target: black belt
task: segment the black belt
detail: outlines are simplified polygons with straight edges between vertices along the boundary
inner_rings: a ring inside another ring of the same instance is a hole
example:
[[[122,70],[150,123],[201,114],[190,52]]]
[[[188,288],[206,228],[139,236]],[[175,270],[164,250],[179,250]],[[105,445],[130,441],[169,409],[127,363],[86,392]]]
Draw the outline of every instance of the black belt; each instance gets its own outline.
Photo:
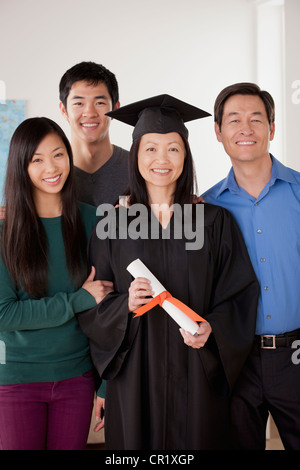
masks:
[[[265,349],[275,349],[279,347],[289,347],[295,340],[300,338],[300,329],[298,329],[284,334],[274,335],[255,335],[255,342],[260,348]]]

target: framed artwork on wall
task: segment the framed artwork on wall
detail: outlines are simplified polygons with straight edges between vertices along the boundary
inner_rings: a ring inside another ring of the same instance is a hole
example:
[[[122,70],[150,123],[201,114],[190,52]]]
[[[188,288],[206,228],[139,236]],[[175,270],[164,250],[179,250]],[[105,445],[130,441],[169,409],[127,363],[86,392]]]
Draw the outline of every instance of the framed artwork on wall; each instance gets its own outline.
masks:
[[[6,170],[6,164],[8,155],[10,140],[12,135],[14,131],[21,122],[25,119],[26,113],[26,100],[5,100],[0,103],[0,206],[4,204],[4,185]]]

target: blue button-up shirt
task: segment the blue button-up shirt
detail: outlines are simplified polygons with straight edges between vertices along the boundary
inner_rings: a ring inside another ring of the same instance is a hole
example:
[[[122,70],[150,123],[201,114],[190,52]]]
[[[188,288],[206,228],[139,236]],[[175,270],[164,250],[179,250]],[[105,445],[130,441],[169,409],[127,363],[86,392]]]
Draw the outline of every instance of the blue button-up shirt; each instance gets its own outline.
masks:
[[[256,334],[279,334],[294,330],[300,327],[300,173],[288,168],[282,164],[271,155],[272,161],[272,169],[271,178],[262,191],[257,199],[251,196],[247,192],[237,185],[232,167],[226,178],[214,186],[202,195],[205,202],[221,206],[229,210],[234,216],[239,225],[244,237],[253,266],[260,284],[260,294],[257,319]]]

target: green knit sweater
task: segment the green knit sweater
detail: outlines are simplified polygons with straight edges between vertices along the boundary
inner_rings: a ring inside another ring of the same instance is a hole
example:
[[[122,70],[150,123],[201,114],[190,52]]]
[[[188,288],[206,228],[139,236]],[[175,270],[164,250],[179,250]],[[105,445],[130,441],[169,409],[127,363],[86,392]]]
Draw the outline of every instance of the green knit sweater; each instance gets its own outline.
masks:
[[[80,287],[76,292],[70,282],[66,262],[63,238],[61,228],[61,217],[54,218],[41,218],[47,234],[49,243],[49,270],[48,297],[37,300],[30,299],[25,292],[17,291],[9,276],[7,270],[0,257],[0,337],[1,345],[5,347],[5,363],[0,365],[0,384],[13,384],[20,383],[57,381],[79,376],[92,368],[88,340],[81,330],[77,321],[76,314],[87,309],[93,308],[96,304],[93,296]],[[78,203],[88,238],[97,221],[95,208],[86,204]]]

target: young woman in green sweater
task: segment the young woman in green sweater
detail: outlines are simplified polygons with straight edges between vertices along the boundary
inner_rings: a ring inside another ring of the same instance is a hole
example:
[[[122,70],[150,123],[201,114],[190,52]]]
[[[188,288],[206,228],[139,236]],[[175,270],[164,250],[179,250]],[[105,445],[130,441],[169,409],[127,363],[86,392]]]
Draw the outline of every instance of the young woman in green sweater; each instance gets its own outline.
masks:
[[[1,224],[0,289],[0,340],[6,355],[0,366],[0,449],[30,450],[51,449],[84,449],[87,441],[94,396],[94,381],[88,341],[78,325],[76,314],[93,307],[103,299],[105,286],[99,281],[94,281],[95,271],[93,267],[89,275],[86,254],[86,244],[91,231],[97,221],[95,207],[77,202],[74,183],[72,152],[69,142],[61,128],[48,118],[32,118],[24,121],[16,130],[11,140],[7,166],[5,192],[6,214]]]

